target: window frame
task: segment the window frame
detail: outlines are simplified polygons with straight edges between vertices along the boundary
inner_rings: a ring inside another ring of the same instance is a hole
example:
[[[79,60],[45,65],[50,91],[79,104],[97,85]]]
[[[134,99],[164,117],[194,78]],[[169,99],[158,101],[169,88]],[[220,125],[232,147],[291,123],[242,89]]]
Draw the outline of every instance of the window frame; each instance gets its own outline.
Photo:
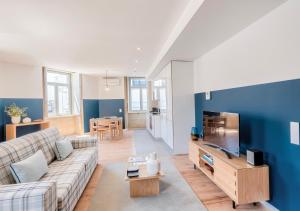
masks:
[[[166,102],[165,106],[167,107],[163,108],[162,108],[160,104],[160,109],[161,111],[165,111],[166,110],[168,105],[167,94],[167,83],[166,85],[167,81],[164,79],[157,79],[159,80],[155,80],[153,83],[153,99],[155,100],[159,100],[157,101],[161,102],[161,94],[160,92],[163,88],[165,91],[165,104]],[[160,81],[161,82],[160,85],[155,85],[155,83],[156,81]],[[156,89],[157,93],[157,99],[155,99],[154,93]]]
[[[141,77],[129,77],[128,80],[128,112],[131,113],[146,113],[148,109],[148,87],[147,80],[145,78]],[[132,106],[131,91],[132,88],[137,89],[139,89],[140,99],[140,110],[132,110]],[[132,86],[131,83],[132,80],[144,80],[146,81],[146,85],[144,86],[140,85]],[[147,105],[144,111],[143,108],[144,108],[143,103],[144,99],[143,98],[143,89],[146,89],[147,96],[146,97]]]
[[[71,72],[59,71],[51,69],[46,69],[46,78],[45,83],[46,81],[45,88],[47,95],[46,104],[47,102],[47,109],[46,111],[49,118],[61,117],[73,115],[73,110],[72,87],[72,74]],[[69,92],[68,96],[69,100],[69,111],[71,111],[67,114],[63,114],[59,112],[59,106],[58,87],[61,87],[59,86],[67,87]],[[55,92],[55,113],[53,114],[49,114],[48,107],[48,85],[54,86]],[[52,82],[48,82],[48,73],[53,73],[67,76],[67,83]]]

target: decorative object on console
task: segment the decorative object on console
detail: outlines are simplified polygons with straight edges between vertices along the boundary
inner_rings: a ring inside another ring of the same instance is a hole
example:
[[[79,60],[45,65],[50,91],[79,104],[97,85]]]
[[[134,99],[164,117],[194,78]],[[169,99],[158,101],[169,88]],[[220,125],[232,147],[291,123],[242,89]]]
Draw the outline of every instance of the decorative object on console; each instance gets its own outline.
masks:
[[[263,152],[259,150],[253,149],[248,149],[247,152],[247,162],[251,164],[251,165],[258,166],[262,165],[264,164],[263,157]]]
[[[27,107],[18,107],[14,102],[13,104],[9,105],[11,106],[5,107],[5,113],[7,113],[7,115],[11,117],[11,121],[13,124],[17,124],[21,122],[21,117],[26,117],[27,115],[26,113]]]
[[[155,152],[151,153],[150,153],[146,160],[147,160],[147,166],[146,164],[147,168],[147,172],[149,176],[153,176],[158,174],[160,170],[160,162],[157,158],[157,153]]]
[[[32,121],[31,118],[27,117],[26,117],[21,121],[26,124],[26,123],[30,123]]]
[[[199,133],[197,127],[192,127],[191,132],[191,138],[193,141],[197,141],[199,137]]]

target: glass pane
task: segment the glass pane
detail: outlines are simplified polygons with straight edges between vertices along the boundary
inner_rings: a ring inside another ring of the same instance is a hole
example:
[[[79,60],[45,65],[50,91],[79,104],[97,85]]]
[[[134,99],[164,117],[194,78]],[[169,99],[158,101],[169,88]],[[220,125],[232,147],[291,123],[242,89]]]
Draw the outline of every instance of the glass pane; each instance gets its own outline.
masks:
[[[131,79],[130,82],[130,86],[133,87],[146,87],[147,85],[147,81],[144,79],[139,79],[141,78],[137,79]]]
[[[48,115],[51,116],[52,116],[56,114],[56,109],[55,94],[55,86],[51,85],[48,85],[47,87],[48,103],[47,101],[48,107]]]
[[[161,109],[165,110],[166,108],[166,89],[164,88],[160,88],[160,109]]]
[[[143,102],[142,103],[143,109],[144,111],[147,110],[147,89],[145,88],[143,89],[142,90],[142,98]]]
[[[157,81],[153,81],[155,82],[153,83],[155,87],[162,87],[166,86],[166,81],[164,80],[155,80]]]
[[[161,86],[160,85],[160,80],[155,80],[157,81],[153,81],[155,82],[153,83],[155,87]]]
[[[131,91],[131,110],[133,111],[137,111],[141,110],[140,103],[140,89],[138,88],[132,88]]]
[[[60,115],[64,115],[71,114],[70,98],[69,91],[69,87],[65,86],[58,86],[58,111]]]
[[[51,72],[47,72],[47,82],[58,83],[68,84],[69,82],[70,75],[68,74],[61,73]]]
[[[155,88],[153,90],[153,96],[154,100],[158,100],[158,90],[159,89]]]

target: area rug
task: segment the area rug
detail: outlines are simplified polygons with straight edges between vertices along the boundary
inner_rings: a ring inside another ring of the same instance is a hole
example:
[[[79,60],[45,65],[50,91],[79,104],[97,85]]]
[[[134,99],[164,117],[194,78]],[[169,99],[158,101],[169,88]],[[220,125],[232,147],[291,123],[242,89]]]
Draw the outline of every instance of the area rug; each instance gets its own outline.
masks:
[[[184,210],[191,211],[204,211],[206,209],[196,196],[177,170],[171,159],[171,155],[167,148],[162,141],[155,140],[144,130],[134,131],[134,142],[137,155],[145,155],[153,151],[158,152],[158,155],[161,160],[161,165],[166,176],[162,178],[160,184],[161,192],[159,196],[154,196],[135,198],[130,198],[129,193],[129,184],[124,180],[125,172],[127,164],[124,162],[113,163],[105,166],[103,173],[98,184],[89,208],[89,211],[97,211],[99,210],[106,211],[180,211]]]

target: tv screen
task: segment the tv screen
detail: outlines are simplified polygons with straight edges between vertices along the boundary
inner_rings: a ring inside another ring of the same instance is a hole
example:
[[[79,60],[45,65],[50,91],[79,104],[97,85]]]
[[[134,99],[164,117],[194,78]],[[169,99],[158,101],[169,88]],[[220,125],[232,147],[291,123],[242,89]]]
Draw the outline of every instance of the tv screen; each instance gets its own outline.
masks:
[[[215,112],[205,111],[203,113],[203,137],[205,141],[214,146],[216,146],[235,156],[239,156],[239,113]]]

